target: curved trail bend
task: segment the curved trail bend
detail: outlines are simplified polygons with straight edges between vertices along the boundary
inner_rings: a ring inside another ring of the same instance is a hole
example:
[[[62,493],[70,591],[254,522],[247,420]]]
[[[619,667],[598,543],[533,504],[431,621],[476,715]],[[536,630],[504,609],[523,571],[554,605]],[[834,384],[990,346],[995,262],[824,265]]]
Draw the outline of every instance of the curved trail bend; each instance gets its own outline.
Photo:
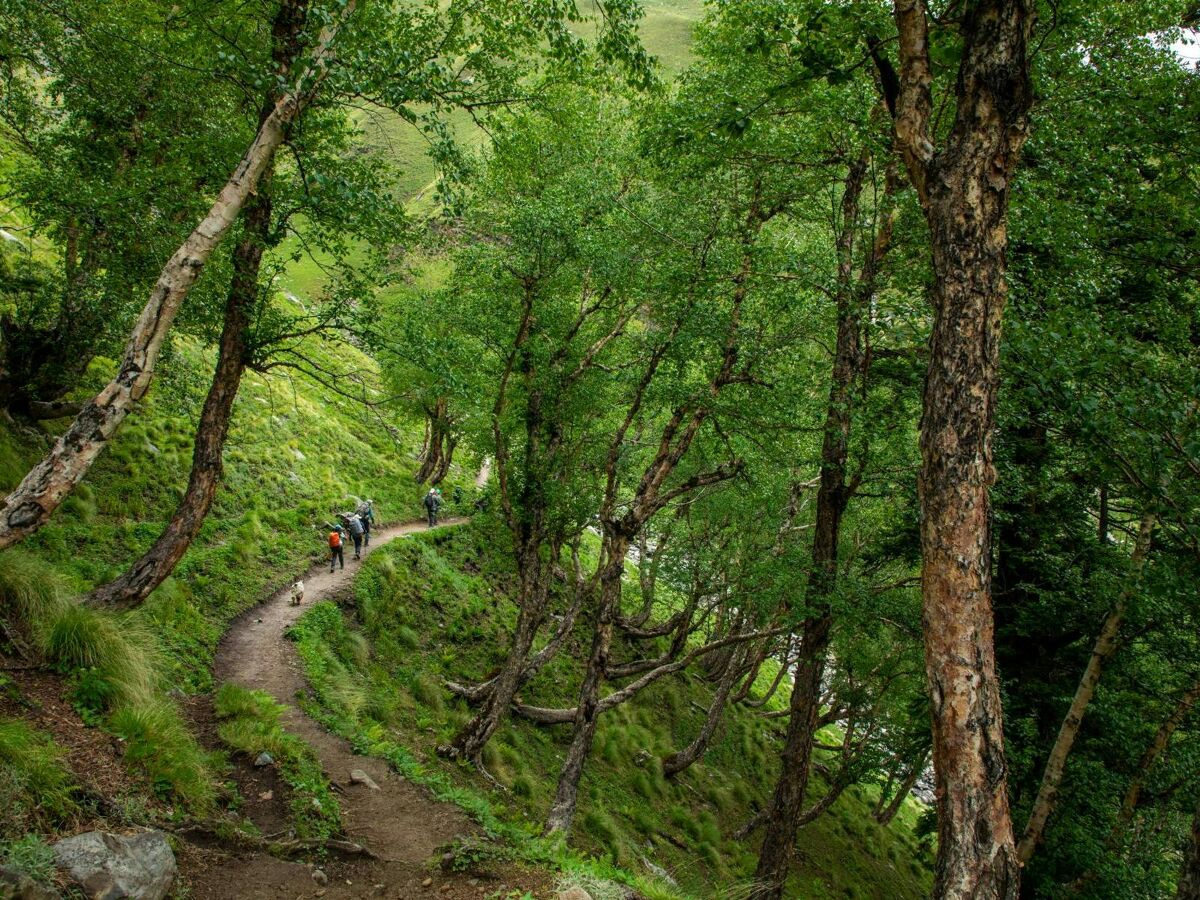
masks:
[[[282,725],[314,748],[330,781],[339,789],[343,825],[349,839],[370,849],[380,858],[330,863],[326,868],[330,883],[324,889],[313,883],[310,865],[279,860],[259,854],[222,860],[193,878],[193,896],[207,900],[231,898],[294,898],[300,896],[347,897],[482,897],[497,886],[431,872],[427,864],[438,847],[477,828],[457,807],[434,800],[427,791],[402,779],[382,760],[355,755],[347,742],[331,734],[301,711],[295,697],[307,687],[291,642],[283,634],[315,602],[347,592],[360,563],[348,555],[346,568],[330,573],[324,565],[314,567],[304,576],[305,596],[300,607],[290,605],[290,585],[235,620],[220,643],[214,668],[217,681],[234,683],[271,694],[286,707]],[[375,531],[364,555],[399,537],[426,529],[424,523],[408,523]],[[379,791],[350,781],[351,770],[363,769],[378,785]],[[444,525],[460,524],[466,519],[446,519]],[[432,875],[433,885],[422,884]]]

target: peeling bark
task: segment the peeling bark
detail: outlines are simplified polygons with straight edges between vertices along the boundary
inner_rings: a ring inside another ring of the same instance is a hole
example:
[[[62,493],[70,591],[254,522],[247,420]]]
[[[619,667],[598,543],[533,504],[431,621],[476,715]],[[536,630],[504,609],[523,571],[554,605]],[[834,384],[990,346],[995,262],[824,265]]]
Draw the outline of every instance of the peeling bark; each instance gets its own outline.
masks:
[[[933,896],[939,900],[1016,900],[1020,874],[1009,811],[999,682],[995,671],[990,552],[990,487],[995,478],[992,450],[1002,316],[1005,300],[1006,220],[1011,181],[1028,129],[1028,114],[1033,98],[1028,51],[1035,13],[1033,0],[981,0],[963,6],[955,119],[940,151],[931,143],[932,76],[925,0],[894,0],[899,41],[900,79],[894,131],[925,213],[930,233],[934,279],[930,294],[935,317],[923,401],[920,475],[923,617],[927,677],[933,723],[933,748],[938,814],[938,853]]]
[[[242,234],[232,253],[233,272],[227,298],[216,366],[196,431],[191,472],[185,493],[172,517],[154,544],[117,579],[91,593],[85,600],[91,605],[128,609],[140,604],[169,576],[199,532],[215,498],[223,470],[222,457],[242,376],[248,363],[250,329],[259,291],[259,275],[263,254],[271,233],[273,205],[270,188],[273,165],[268,164],[257,189],[241,210]],[[300,39],[307,16],[307,0],[290,0],[281,4],[272,25],[273,56],[277,74],[286,79],[301,51]],[[280,100],[278,89],[269,91],[260,110],[259,127],[263,126]]]

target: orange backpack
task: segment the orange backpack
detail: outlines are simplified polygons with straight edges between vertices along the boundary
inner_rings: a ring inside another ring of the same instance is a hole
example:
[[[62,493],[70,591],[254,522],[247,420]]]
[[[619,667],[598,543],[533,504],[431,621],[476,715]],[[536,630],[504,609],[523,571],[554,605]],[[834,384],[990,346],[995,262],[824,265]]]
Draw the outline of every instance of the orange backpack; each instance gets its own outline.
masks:
[[[342,544],[340,532],[336,531],[331,531],[329,535],[329,545],[331,549],[335,549],[341,547]]]

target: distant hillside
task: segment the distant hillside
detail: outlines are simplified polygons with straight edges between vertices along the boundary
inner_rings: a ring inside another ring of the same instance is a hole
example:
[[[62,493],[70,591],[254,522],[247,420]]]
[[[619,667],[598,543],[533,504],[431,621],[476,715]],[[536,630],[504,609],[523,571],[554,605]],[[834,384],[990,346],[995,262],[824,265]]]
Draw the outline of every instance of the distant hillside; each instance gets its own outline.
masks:
[[[428,156],[428,140],[418,129],[388,110],[363,108],[355,111],[353,115],[363,131],[363,143],[375,152],[383,154],[394,161],[402,174],[397,183],[403,194],[413,197],[428,189],[436,177],[435,166]],[[683,70],[691,60],[692,30],[703,14],[704,0],[644,0],[645,13],[640,30],[644,46],[661,64],[664,74],[669,76]],[[483,138],[468,114],[460,110],[449,117],[452,128],[460,139],[470,144]]]

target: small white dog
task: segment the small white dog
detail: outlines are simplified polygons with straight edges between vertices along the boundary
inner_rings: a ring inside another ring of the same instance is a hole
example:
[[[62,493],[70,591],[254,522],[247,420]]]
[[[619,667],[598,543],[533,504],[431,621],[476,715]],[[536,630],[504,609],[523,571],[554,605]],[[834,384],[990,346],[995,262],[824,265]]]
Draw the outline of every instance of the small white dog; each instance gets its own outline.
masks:
[[[296,606],[300,605],[304,595],[304,582],[299,580],[292,585],[290,593],[291,605]]]

